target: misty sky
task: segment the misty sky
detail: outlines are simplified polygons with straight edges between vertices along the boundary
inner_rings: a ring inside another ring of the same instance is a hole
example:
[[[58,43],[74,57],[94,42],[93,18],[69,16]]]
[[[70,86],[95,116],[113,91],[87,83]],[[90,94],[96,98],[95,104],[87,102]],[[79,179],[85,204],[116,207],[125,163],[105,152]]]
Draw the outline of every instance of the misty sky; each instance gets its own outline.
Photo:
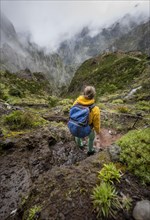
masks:
[[[17,32],[30,32],[32,35],[32,40],[38,44],[42,46],[47,46],[54,47],[62,40],[71,36],[81,29],[84,25],[90,25],[91,29],[95,31],[97,27],[107,26],[127,13],[135,13],[144,12],[147,16],[150,14],[149,7],[149,3],[150,4],[148,0],[139,1],[139,0],[134,1],[132,0],[124,0],[101,1],[103,0],[96,1],[88,0],[90,1],[83,0],[69,1],[59,0],[61,1],[41,0],[22,0],[18,1],[12,0],[1,0],[1,10],[11,21],[14,25]]]

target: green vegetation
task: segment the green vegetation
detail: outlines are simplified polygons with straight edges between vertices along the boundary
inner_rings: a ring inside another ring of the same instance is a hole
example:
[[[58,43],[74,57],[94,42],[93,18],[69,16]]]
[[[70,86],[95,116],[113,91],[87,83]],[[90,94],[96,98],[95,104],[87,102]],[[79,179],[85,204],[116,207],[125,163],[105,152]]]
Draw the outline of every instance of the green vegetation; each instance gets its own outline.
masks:
[[[15,88],[10,88],[9,91],[9,95],[14,96],[20,97],[21,98],[22,97],[22,93],[19,89]]]
[[[147,111],[145,112],[150,112],[150,101],[143,101],[145,100],[137,102],[136,107],[138,110]]]
[[[125,102],[121,99],[116,99],[112,101],[112,104],[123,104]]]
[[[48,103],[50,107],[54,107],[58,105],[59,99],[58,97],[54,96],[49,96],[48,99]]]
[[[59,101],[58,105],[60,105],[62,109],[62,111],[64,115],[69,115],[70,108],[71,108],[73,104],[73,100],[71,99],[63,99]]]
[[[119,183],[121,176],[120,170],[116,168],[116,166],[112,163],[108,163],[110,164],[104,164],[104,166],[99,173],[98,176],[99,179],[104,181],[106,182],[113,183],[113,181],[118,181]]]
[[[124,194],[121,202],[122,209],[125,210],[129,211],[131,209],[132,203],[132,199],[128,194],[127,196],[125,195]]]
[[[69,93],[67,97],[73,97],[78,95],[84,85],[90,84],[95,86],[97,91],[97,104],[102,111],[102,127],[107,127],[120,131],[125,131],[132,127],[137,118],[132,118],[125,117],[124,114],[117,113],[128,113],[133,111],[137,111],[149,113],[150,107],[150,102],[148,101],[149,81],[147,67],[145,60],[146,56],[144,54],[140,59],[124,54],[119,54],[115,53],[113,54],[103,55],[96,58],[85,61],[77,71],[73,79],[69,88]],[[48,124],[51,132],[53,144],[60,141],[66,142],[71,140],[72,137],[68,131],[67,125],[61,122],[56,122],[59,117],[65,118],[69,115],[69,111],[73,103],[72,99],[65,99],[52,95],[51,89],[43,74],[37,73],[31,73],[30,78],[24,78],[19,76],[19,74],[12,74],[7,71],[0,71],[1,80],[0,85],[0,98],[4,107],[2,105],[2,115],[0,122],[2,126],[1,130],[4,135],[3,139],[10,137],[16,138],[17,136],[26,132],[30,132],[32,128]],[[132,200],[128,195],[118,196],[115,184],[119,185],[122,175],[120,171],[113,162],[105,165],[98,173],[98,178],[99,184],[92,190],[92,197],[93,205],[98,217],[102,218],[113,217],[121,209],[129,211],[132,204]],[[142,130],[131,131],[120,139],[117,143],[121,148],[121,161],[128,166],[127,168],[142,179],[144,183],[150,183],[150,152],[149,148],[150,140],[150,127]],[[33,206],[30,210],[25,213],[27,220],[37,219],[38,214],[42,208],[38,206]],[[128,95],[132,88],[138,88],[140,84],[142,88],[138,90],[130,100],[123,98]],[[24,111],[12,111],[14,104],[28,106],[28,108],[24,107]],[[104,151],[99,155],[101,163],[107,163],[108,159]],[[11,105],[6,107],[3,100],[7,100]],[[87,191],[83,188],[77,190],[84,194]],[[67,195],[71,195],[74,192],[72,188]],[[46,121],[42,117],[55,121],[50,122]],[[23,201],[23,205],[28,202]],[[10,114],[6,115],[10,110]],[[95,165],[97,168],[97,160]]]
[[[117,112],[122,113],[128,113],[129,112],[129,108],[127,106],[121,105],[116,107]]]
[[[70,104],[71,106],[73,104],[73,100],[71,99],[63,99],[59,101],[60,106],[61,105],[64,105],[65,106]]]
[[[150,183],[150,147],[149,149],[150,143],[150,128],[144,128],[146,129],[130,131],[120,139],[117,143],[121,148],[122,149],[121,154],[121,160],[125,163],[127,164],[128,169],[134,173],[136,175],[141,178],[142,181],[146,183]]]
[[[0,89],[0,99],[3,99],[4,98],[4,94],[1,88]]]
[[[102,217],[114,216],[115,214],[115,209],[118,209],[119,207],[119,202],[118,198],[117,193],[114,186],[113,187],[110,183],[102,182],[101,184],[96,186],[93,190],[91,198],[92,198],[93,202],[94,209],[95,209],[97,213],[97,217]]]
[[[15,111],[6,116],[4,116],[4,124],[5,124],[12,130],[25,129],[35,127],[43,124],[47,122],[44,119],[34,116],[30,113],[28,112],[19,111]]]
[[[23,99],[25,99],[27,103],[29,99],[30,100],[32,96],[34,96],[33,101],[37,99],[40,100],[41,98],[45,100],[46,101],[48,96],[52,93],[51,91],[51,87],[48,81],[45,77],[44,74],[38,73],[29,73],[31,72],[26,73],[26,71],[18,73],[11,73],[7,71],[0,71],[0,80],[1,78],[0,85],[0,99],[1,99],[5,100],[11,104],[24,102],[23,101]]]
[[[130,196],[122,194],[122,197],[120,197],[117,193],[117,191],[115,185],[115,181],[120,182],[121,176],[121,170],[118,168],[116,168],[115,164],[111,163],[107,164],[104,164],[104,166],[98,174],[98,177],[100,181],[100,185],[98,185],[93,189],[91,198],[92,198],[93,205],[98,217],[102,218],[102,219],[106,217],[114,217],[117,212],[122,209],[123,210],[129,211],[132,205],[132,200],[130,197]]]
[[[130,85],[132,86],[133,82],[137,83],[137,79],[141,78],[140,79],[140,83],[144,82],[142,77],[141,76],[145,75],[145,73],[148,68],[148,66],[145,61],[146,59],[146,55],[141,58],[143,59],[135,58],[134,55],[111,53],[106,55],[104,55],[94,58],[88,60],[83,63],[79,68],[75,74],[74,78],[73,78],[69,87],[69,93],[72,93],[72,96],[79,94],[84,85],[89,85],[87,84],[93,85],[95,86],[97,91],[97,95],[100,96],[114,93],[120,90],[120,91],[127,88],[130,89]],[[144,91],[147,92],[147,89]]]
[[[65,115],[69,115],[70,108],[72,107],[72,104],[70,104],[63,107],[63,112]]]
[[[34,220],[38,219],[40,211],[41,211],[41,207],[40,206],[36,206],[36,205],[30,209],[28,218],[26,219],[29,220]]]

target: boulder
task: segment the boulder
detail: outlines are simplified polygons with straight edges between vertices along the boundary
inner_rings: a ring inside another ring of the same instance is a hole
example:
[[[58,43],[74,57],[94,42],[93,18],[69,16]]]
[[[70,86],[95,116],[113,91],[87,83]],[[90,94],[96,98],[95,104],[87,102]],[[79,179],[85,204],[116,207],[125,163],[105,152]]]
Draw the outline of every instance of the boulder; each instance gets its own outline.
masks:
[[[133,212],[133,216],[135,220],[150,220],[150,201],[148,200],[145,200],[137,202],[135,207],[134,208]]]
[[[121,149],[118,145],[115,144],[111,145],[108,149],[109,153],[111,157],[111,160],[114,161],[118,161],[119,160],[119,156],[121,151]]]

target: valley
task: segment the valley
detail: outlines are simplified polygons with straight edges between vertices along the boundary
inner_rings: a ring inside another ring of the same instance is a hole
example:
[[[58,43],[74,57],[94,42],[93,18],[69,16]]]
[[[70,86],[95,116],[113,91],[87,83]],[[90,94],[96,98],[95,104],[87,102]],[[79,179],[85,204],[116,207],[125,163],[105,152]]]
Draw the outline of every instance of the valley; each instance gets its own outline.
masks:
[[[53,51],[49,43],[47,48],[36,43],[30,32],[17,32],[17,26],[2,13],[0,27],[1,38],[0,51],[0,175],[0,220],[7,220],[140,220],[149,220],[150,212],[150,78],[150,21],[148,16],[138,13],[138,4],[133,7],[134,14],[122,14],[121,17],[108,25],[104,24],[95,29],[91,29],[91,23],[85,22],[83,26],[77,29],[75,33],[68,36],[65,32],[59,36],[59,43]],[[80,149],[77,145],[67,126],[70,109],[76,99],[87,85],[95,86],[96,91],[95,104],[99,107],[102,137],[99,146],[96,137],[94,143],[95,155],[88,156],[87,138],[84,139],[84,148]],[[48,22],[45,17],[44,24]],[[42,37],[48,35],[48,31]],[[55,27],[59,24],[57,20]],[[51,30],[49,37],[53,34]]]
[[[140,53],[131,54],[121,53],[111,53],[90,59],[83,63],[77,71],[68,89],[63,92],[61,97],[54,95],[51,87],[47,79],[42,73],[32,73],[28,70],[21,71],[15,74],[13,74],[8,71],[1,71],[0,94],[0,122],[1,126],[0,133],[0,154],[1,192],[1,210],[0,215],[1,219],[82,219],[96,219],[97,213],[93,208],[91,197],[94,188],[98,183],[97,174],[102,168],[104,164],[108,164],[113,161],[122,172],[122,176],[120,182],[115,182],[115,186],[117,190],[119,199],[122,200],[123,196],[131,200],[129,209],[124,208],[124,202],[117,211],[116,209],[114,219],[133,219],[132,215],[133,209],[137,201],[150,199],[149,177],[149,152],[148,148],[149,142],[149,129],[150,113],[149,90],[149,61],[147,56]],[[88,84],[95,85],[97,92],[96,103],[99,107],[101,111],[101,124],[103,137],[102,144],[102,148],[95,147],[97,152],[94,156],[87,157],[87,148],[80,150],[76,144],[67,127],[67,123],[70,109],[76,96],[80,94],[83,87]],[[106,85],[104,79],[108,82],[110,74],[109,71],[116,73],[118,68],[124,72],[116,75],[110,89],[109,84]],[[144,166],[135,153],[131,153],[132,157],[128,158],[129,153],[134,148],[140,144],[138,148],[138,155],[144,156]],[[133,162],[137,161],[139,165],[139,171],[132,167],[129,161],[133,157]],[[127,154],[123,151],[120,158],[120,150],[124,148],[125,143]],[[112,215],[103,219],[112,219]],[[133,61],[135,67],[130,66]],[[107,67],[108,78],[107,81],[106,69]],[[136,132],[139,132],[137,141],[137,136]],[[127,139],[129,134],[130,142]],[[139,151],[145,148],[144,152]],[[102,77],[100,81],[98,77]]]

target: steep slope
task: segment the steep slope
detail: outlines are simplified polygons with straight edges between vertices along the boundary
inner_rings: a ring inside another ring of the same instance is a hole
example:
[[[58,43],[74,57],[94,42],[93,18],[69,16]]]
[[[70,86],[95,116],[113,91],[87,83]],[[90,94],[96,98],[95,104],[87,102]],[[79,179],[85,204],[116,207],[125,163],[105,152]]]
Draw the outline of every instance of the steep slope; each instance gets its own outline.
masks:
[[[128,33],[124,35],[114,42],[114,48],[115,46],[118,50],[129,51],[134,51],[138,50],[144,52],[146,52],[149,56],[150,54],[150,19],[149,21],[143,24],[141,24],[136,27]]]
[[[0,100],[4,102],[7,102],[11,104],[28,103],[36,104],[37,100],[39,104],[41,103],[45,103],[48,96],[52,94],[53,89],[48,80],[45,76],[46,75],[39,72],[35,72],[33,73],[28,69],[13,73],[13,74],[7,71],[0,71]]]
[[[3,70],[8,70],[11,72],[15,72],[24,69],[28,68],[32,72],[41,72],[45,73],[48,77],[48,78],[54,86],[54,89],[57,89],[68,82],[69,75],[66,72],[66,70],[58,54],[46,54],[44,50],[34,43],[30,42],[28,38],[24,44],[20,42],[19,38],[12,23],[2,14],[1,19],[0,34],[1,32],[1,42],[0,51],[1,55],[0,64],[0,69]]]
[[[150,78],[149,77],[149,63],[147,55],[143,55],[139,52],[133,53],[126,53],[118,52],[116,53],[106,53],[97,57],[90,59],[86,61],[80,66],[72,80],[68,90],[68,94],[77,95],[82,90],[85,85],[93,85],[96,87],[98,96],[106,95],[111,94],[116,94],[114,93],[120,94],[120,97],[124,97],[133,89],[141,86],[141,88],[138,92],[138,99],[144,94],[142,99],[149,99],[149,91],[148,86]],[[141,95],[140,93],[141,90]]]
[[[120,49],[127,51],[134,50],[138,50],[149,53],[149,46],[148,42],[149,42],[150,31],[148,18],[142,17],[136,18],[127,13],[124,17],[117,21],[109,27],[103,27],[99,30],[97,34],[93,36],[91,31],[89,27],[85,27],[77,34],[73,37],[61,43],[60,47],[58,52],[65,64],[71,64],[75,65],[80,64],[89,58],[97,55],[107,50],[112,51],[116,51]]]
[[[137,130],[124,137],[117,146],[113,143],[123,134],[124,129],[133,129],[133,125],[137,119],[134,115],[118,114],[112,112],[112,107],[111,103],[107,103],[111,111],[104,111],[101,107],[102,130],[103,138],[101,143],[102,149],[96,148],[97,154],[87,158],[87,145],[83,150],[79,149],[69,131],[66,124],[69,114],[69,110],[72,105],[73,100],[66,99],[62,100],[58,98],[50,96],[51,90],[47,81],[43,74],[39,73],[33,73],[28,70],[13,74],[6,71],[0,73],[0,92],[3,92],[5,96],[1,98],[2,93],[0,93],[0,105],[0,170],[1,176],[0,187],[1,191],[0,196],[0,218],[3,220],[10,219],[64,219],[69,220],[98,219],[95,207],[93,205],[93,189],[101,183],[104,179],[99,179],[98,174],[105,165],[113,161],[118,169],[121,169],[120,182],[113,181],[113,185],[118,193],[116,199],[120,202],[115,214],[115,218],[121,220],[132,219],[132,211],[136,203],[142,200],[150,200],[150,191],[148,166],[149,160],[149,128],[143,129],[148,126],[149,118],[145,116],[140,124],[141,130]],[[74,88],[74,94],[78,93],[83,80],[88,79],[88,83],[93,83],[96,87],[98,92],[102,94],[106,94],[105,87],[101,90],[104,85],[101,81],[107,83],[113,83],[117,86],[114,91],[118,91],[118,85],[122,88],[142,85],[141,91],[144,87],[144,82],[147,86],[144,92],[147,92],[149,87],[148,79],[149,75],[148,68],[149,63],[147,56],[140,53],[114,53],[112,54],[106,54],[86,61],[83,65],[75,85]],[[125,164],[120,162],[119,151],[120,153],[120,144],[125,150]],[[142,182],[129,172],[128,160],[131,162],[130,170],[140,177],[148,183]],[[19,96],[21,103],[16,103],[12,102],[12,98]],[[146,98],[148,98],[147,93],[140,93]],[[117,128],[117,123],[122,126],[122,130]],[[23,103],[25,97],[28,103]],[[135,168],[136,163],[139,170],[131,168]],[[109,192],[106,186],[105,194]],[[101,200],[99,200],[99,206],[101,209]],[[99,101],[97,105],[104,104]],[[43,98],[44,104],[40,105]],[[112,121],[115,126],[113,130]],[[112,72],[112,77],[108,74]],[[33,103],[29,103],[32,99]],[[122,89],[120,93],[122,96]]]

